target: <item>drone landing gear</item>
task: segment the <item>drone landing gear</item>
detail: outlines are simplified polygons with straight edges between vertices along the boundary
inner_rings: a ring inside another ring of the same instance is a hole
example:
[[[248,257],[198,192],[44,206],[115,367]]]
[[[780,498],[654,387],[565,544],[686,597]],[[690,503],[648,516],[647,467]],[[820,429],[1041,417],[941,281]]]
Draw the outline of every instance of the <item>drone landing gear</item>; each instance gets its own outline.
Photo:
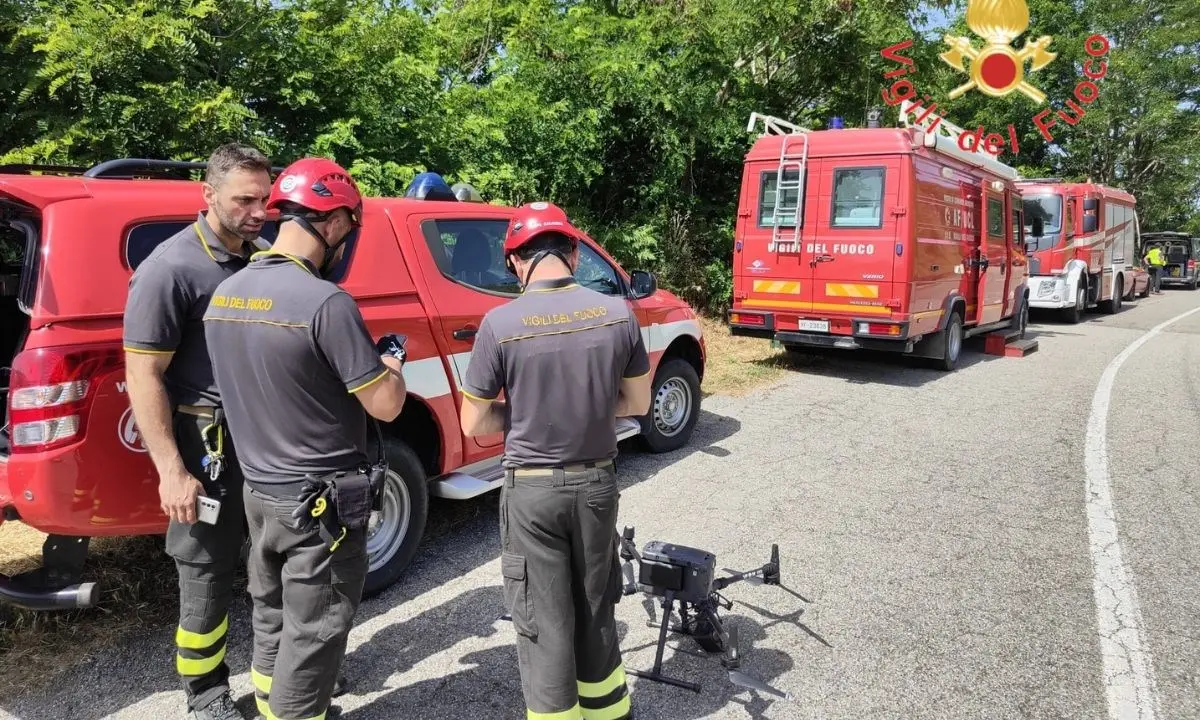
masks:
[[[702,689],[699,684],[667,676],[662,673],[662,664],[668,631],[691,636],[703,650],[709,653],[723,653],[722,666],[731,671],[740,666],[736,625],[726,630],[716,611],[717,606],[732,607],[732,603],[715,594],[699,606],[679,600],[680,623],[671,626],[671,620],[676,600],[674,591],[667,590],[662,605],[664,613],[659,628],[659,635],[654,666],[650,671],[629,670],[629,674],[691,690],[698,693]]]

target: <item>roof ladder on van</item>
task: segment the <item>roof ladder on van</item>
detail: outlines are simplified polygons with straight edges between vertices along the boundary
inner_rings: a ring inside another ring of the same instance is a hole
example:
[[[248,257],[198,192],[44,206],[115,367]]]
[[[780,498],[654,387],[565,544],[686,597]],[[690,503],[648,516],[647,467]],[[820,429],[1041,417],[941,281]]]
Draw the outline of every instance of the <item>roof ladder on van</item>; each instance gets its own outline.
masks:
[[[746,132],[751,132],[760,119],[763,124],[763,135],[773,133],[782,136],[779,161],[776,177],[772,237],[767,249],[771,252],[780,251],[795,252],[799,251],[801,216],[803,206],[809,130],[773,116],[751,113]],[[781,232],[780,218],[791,217],[793,221],[791,234]],[[795,179],[787,179],[788,170],[795,170]],[[794,191],[790,199],[788,191]],[[796,140],[801,141],[796,149]]]

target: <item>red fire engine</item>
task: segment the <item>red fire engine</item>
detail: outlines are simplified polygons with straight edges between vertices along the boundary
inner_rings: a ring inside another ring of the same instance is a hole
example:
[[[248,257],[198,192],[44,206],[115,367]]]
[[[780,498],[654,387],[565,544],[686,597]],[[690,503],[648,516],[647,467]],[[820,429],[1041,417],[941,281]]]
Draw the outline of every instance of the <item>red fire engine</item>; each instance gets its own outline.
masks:
[[[943,119],[929,127],[907,123],[911,107],[901,107],[901,127],[810,131],[774,117],[751,114],[748,132],[761,120],[765,129],[746,156],[733,253],[734,291],[729,320],[732,334],[773,339],[788,347],[815,346],[888,350],[931,359],[944,371],[957,367],[964,338],[999,331],[988,344],[989,353],[1022,354],[1036,348],[1036,341],[1023,339],[1029,311],[1022,211],[1016,170],[984,152],[961,150],[956,140],[962,130]]]
[[[1095,183],[1067,183],[1058,178],[1021,180],[1018,184],[1023,196],[1026,227],[1030,240],[1030,307],[1061,310],[1069,322],[1078,323],[1088,309],[1096,307],[1107,313],[1119,312],[1124,301],[1146,284],[1145,272],[1137,267],[1138,223],[1135,197],[1121,190]]]

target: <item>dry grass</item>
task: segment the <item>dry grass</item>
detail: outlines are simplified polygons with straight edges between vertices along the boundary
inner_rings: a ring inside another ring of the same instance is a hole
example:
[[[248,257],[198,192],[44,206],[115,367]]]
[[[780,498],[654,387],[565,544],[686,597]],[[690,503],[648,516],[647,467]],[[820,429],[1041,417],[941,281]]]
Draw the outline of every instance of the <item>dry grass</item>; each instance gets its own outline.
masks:
[[[135,629],[149,625],[168,625],[175,622],[177,587],[173,562],[163,553],[163,539],[160,535],[124,538],[92,538],[84,580],[98,583],[100,590],[96,607],[84,610],[60,611],[30,611],[0,603],[0,697],[11,697],[51,682],[67,661],[71,664],[90,661]],[[41,545],[45,535],[19,522],[0,523],[0,573],[12,575],[41,565]]]
[[[789,366],[786,352],[780,348],[772,347],[772,342],[765,339],[732,336],[723,319],[701,316],[701,324],[706,346],[706,366],[702,389],[703,394],[721,394],[737,396],[780,379]]]

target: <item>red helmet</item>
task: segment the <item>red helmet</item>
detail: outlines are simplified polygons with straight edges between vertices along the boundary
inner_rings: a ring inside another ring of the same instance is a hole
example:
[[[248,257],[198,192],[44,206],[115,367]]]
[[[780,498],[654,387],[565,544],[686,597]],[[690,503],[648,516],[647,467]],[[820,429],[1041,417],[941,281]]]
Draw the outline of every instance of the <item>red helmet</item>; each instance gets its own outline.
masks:
[[[328,213],[341,207],[350,211],[353,223],[357,225],[361,221],[362,196],[355,182],[346,170],[331,160],[321,157],[308,157],[296,161],[282,171],[274,184],[267,205],[268,210],[278,208],[281,203],[292,203],[317,213]]]
[[[543,202],[534,202],[520,206],[511,220],[504,243],[503,250],[505,257],[545,232],[559,232],[577,242],[582,237],[582,233],[572,225],[565,212],[554,204]]]

